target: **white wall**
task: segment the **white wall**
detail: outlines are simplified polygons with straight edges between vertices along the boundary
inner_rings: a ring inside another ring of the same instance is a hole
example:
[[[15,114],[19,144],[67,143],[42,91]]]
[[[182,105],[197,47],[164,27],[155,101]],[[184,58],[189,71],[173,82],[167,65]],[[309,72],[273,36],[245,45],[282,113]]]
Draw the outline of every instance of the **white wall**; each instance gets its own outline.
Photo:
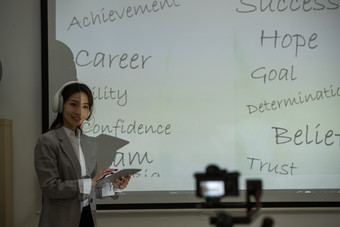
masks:
[[[37,179],[35,175],[33,161],[33,152],[35,141],[41,130],[41,106],[40,83],[41,79],[40,34],[40,4],[39,0],[20,1],[18,0],[0,0],[0,58],[3,68],[3,77],[0,83],[0,118],[13,119],[13,184],[14,190],[13,194],[14,198],[14,222],[15,226],[36,226],[37,220],[35,213],[39,207],[41,194],[40,196]]]
[[[33,153],[35,142],[41,131],[41,87],[40,24],[40,0],[0,0],[0,60],[3,66],[3,77],[0,83],[0,118],[13,119],[13,150],[14,208],[14,227],[24,226],[29,227],[37,226],[38,218],[36,212],[40,209],[41,195],[33,165]],[[161,212],[157,211],[149,212],[142,211],[118,212],[98,212],[98,225],[104,227],[113,225],[122,227],[129,226],[149,227],[156,226],[168,227],[177,226],[209,226],[209,218],[207,214],[195,211],[179,210],[174,212],[166,211]],[[264,210],[264,214],[257,219],[251,226],[260,226],[263,216],[272,216],[275,220],[275,226],[309,226],[313,227],[322,226],[340,226],[340,209],[280,210]]]

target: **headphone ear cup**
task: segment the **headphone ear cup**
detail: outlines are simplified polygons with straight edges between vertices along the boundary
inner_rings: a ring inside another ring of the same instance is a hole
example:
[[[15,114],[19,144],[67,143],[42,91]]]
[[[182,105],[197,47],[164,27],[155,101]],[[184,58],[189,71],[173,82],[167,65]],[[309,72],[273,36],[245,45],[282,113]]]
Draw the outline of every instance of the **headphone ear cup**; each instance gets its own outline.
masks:
[[[63,97],[60,93],[59,95],[58,100],[58,113],[62,113],[63,111],[63,106],[64,100],[63,102]]]
[[[58,113],[62,113],[63,111],[63,97],[60,93],[60,91],[58,91],[55,95],[53,100],[52,107],[53,112]]]
[[[94,116],[95,116],[96,110],[95,105],[93,104],[89,114],[86,120],[89,121],[93,120]]]
[[[74,81],[70,81],[61,86],[57,91],[54,96],[53,102],[52,105],[52,111],[56,113],[62,113],[63,109],[63,99],[62,92],[65,87],[70,84],[74,83],[78,83],[80,84],[82,82]]]
[[[60,89],[55,93],[53,100],[52,106],[52,110],[53,112],[58,113],[60,108],[59,105],[60,107],[60,96],[63,96],[59,93],[61,92]]]

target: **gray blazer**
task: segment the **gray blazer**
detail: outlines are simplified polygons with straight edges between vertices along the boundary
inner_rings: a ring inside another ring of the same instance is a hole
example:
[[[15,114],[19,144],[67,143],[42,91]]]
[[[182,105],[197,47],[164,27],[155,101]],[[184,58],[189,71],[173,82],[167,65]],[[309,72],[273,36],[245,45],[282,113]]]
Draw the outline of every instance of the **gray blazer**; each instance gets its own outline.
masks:
[[[39,227],[79,227],[79,223],[81,215],[81,201],[85,200],[85,195],[79,192],[78,179],[82,179],[80,164],[70,141],[62,127],[48,132],[40,136],[36,144],[34,161],[35,167],[39,182],[43,195],[43,204],[40,219]],[[96,148],[94,139],[81,133],[81,144],[84,155],[88,177],[93,178],[96,174]],[[93,187],[89,198],[94,224],[96,225],[95,211],[96,207],[96,193]]]

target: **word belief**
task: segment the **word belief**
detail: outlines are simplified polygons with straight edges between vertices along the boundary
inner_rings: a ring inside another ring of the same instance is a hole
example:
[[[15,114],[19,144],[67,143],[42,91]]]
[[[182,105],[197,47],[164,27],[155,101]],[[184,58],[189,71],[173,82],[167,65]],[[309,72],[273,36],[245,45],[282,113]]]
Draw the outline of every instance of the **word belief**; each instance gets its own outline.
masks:
[[[304,129],[293,130],[289,130],[285,128],[279,127],[272,127],[273,130],[274,128],[275,134],[275,143],[278,144],[283,144],[290,143],[290,142],[296,145],[309,144],[323,144],[327,146],[330,146],[334,144],[336,136],[340,135],[333,132],[335,131],[331,130],[326,130],[326,132],[321,133],[319,130],[320,123],[315,126],[316,127],[310,127],[307,123]]]

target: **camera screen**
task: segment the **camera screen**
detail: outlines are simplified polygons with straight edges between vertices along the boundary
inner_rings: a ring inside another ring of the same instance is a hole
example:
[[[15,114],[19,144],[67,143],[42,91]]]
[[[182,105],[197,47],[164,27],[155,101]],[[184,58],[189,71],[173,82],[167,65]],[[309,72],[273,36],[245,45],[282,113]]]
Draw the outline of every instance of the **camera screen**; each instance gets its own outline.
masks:
[[[200,191],[202,196],[205,197],[221,197],[225,195],[225,185],[224,181],[216,180],[211,181],[211,180],[209,181],[201,181],[200,184]]]

